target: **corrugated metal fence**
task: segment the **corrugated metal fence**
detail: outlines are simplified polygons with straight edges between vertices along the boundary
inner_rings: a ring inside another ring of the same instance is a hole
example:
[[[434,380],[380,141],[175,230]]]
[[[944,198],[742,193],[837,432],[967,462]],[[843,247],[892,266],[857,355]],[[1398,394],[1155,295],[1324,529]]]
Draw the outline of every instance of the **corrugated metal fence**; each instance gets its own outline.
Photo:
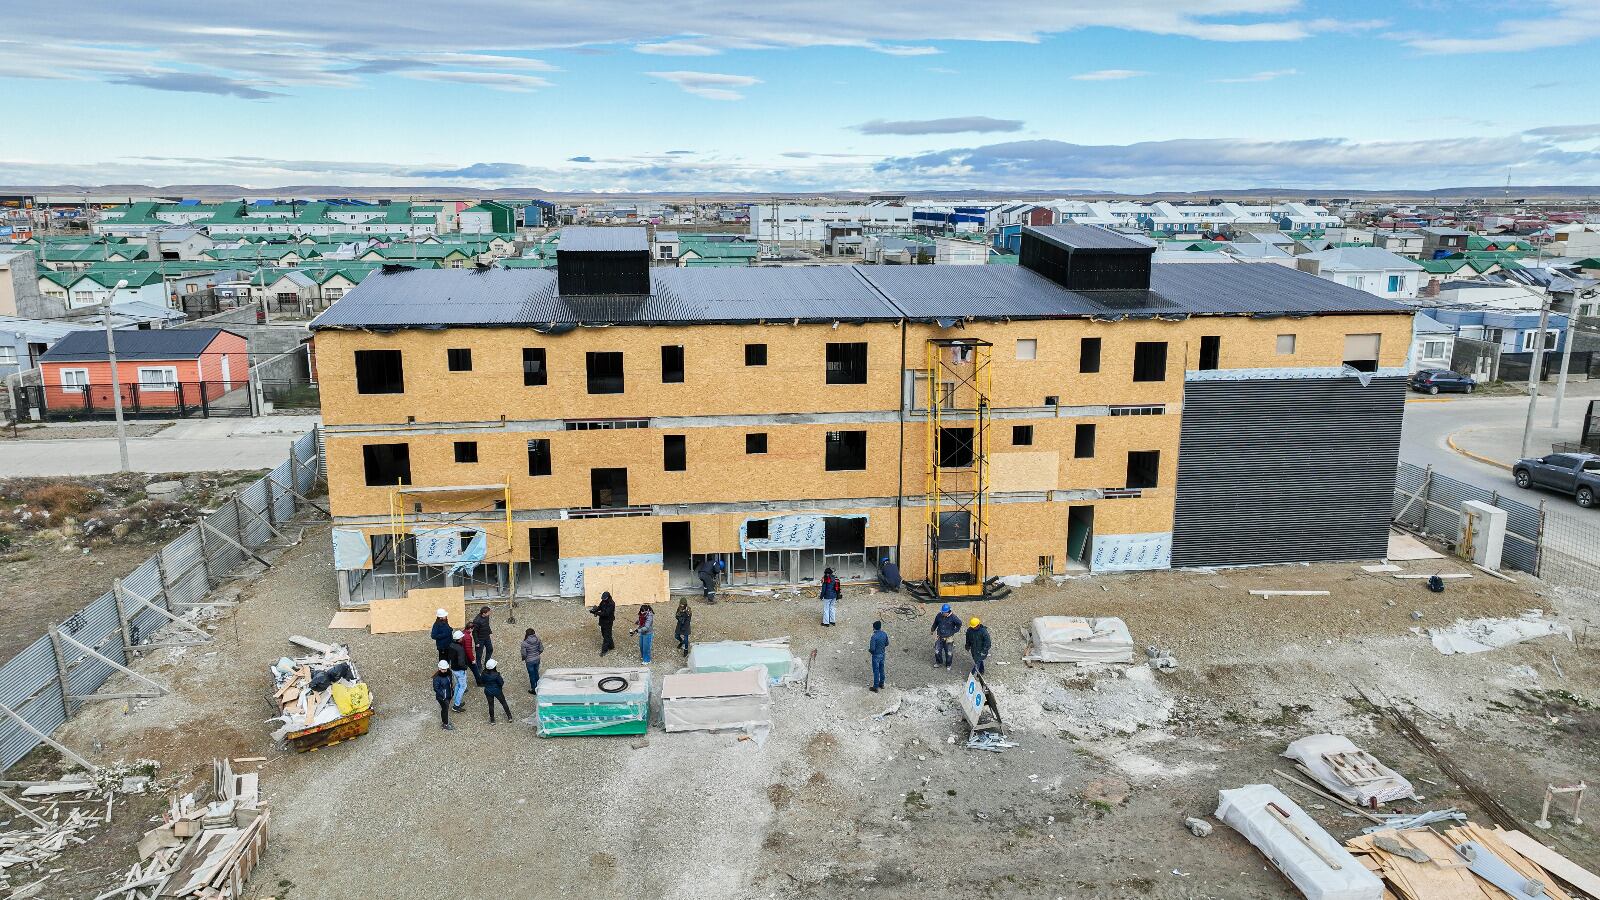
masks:
[[[0,771],[4,771],[42,742],[39,737],[17,721],[18,716],[43,734],[51,734],[86,703],[95,701],[95,692],[117,671],[110,661],[127,666],[131,648],[151,644],[151,636],[203,600],[211,588],[243,563],[248,552],[268,542],[281,524],[287,522],[318,483],[321,464],[319,434],[315,430],[293,442],[290,457],[263,478],[250,484],[114,584],[113,589],[100,596],[0,667],[0,705],[10,713],[0,710]],[[182,633],[198,641],[202,634],[186,626]]]
[[[1474,500],[1507,510],[1507,531],[1502,557],[1503,567],[1539,575],[1541,567],[1541,536],[1543,529],[1543,514],[1540,508],[1503,497],[1497,492],[1485,489],[1436,473],[1432,469],[1401,462],[1397,473],[1393,521],[1408,530],[1440,537],[1452,543],[1459,537],[1462,502]]]

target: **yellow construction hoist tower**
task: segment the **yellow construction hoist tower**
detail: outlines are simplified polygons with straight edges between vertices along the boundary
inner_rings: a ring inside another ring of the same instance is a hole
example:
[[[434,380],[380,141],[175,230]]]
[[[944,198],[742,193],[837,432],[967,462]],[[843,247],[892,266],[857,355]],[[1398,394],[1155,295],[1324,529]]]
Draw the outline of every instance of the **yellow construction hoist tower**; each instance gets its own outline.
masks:
[[[932,339],[927,342],[925,368],[927,413],[926,464],[926,581],[929,591],[938,598],[975,598],[984,596],[987,573],[989,483],[988,430],[992,389],[991,343],[975,339]]]

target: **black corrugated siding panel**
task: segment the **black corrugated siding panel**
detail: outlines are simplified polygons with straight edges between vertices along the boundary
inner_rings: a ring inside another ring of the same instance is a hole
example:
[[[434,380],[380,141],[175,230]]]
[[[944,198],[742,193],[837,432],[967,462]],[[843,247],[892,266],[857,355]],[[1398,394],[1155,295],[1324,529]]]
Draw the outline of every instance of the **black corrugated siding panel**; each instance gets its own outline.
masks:
[[[1355,377],[1320,379],[1191,382],[1186,385],[1177,482],[1172,562],[1174,566],[1232,565],[1374,558],[1386,556],[1406,388],[1404,378],[1375,378],[1364,388]]]

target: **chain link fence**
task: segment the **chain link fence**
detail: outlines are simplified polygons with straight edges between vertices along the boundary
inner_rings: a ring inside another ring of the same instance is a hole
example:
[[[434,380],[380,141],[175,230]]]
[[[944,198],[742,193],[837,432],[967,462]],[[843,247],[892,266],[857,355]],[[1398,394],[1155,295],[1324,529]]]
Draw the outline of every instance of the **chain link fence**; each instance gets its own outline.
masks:
[[[165,688],[127,668],[132,658],[144,650],[206,643],[212,636],[184,615],[205,605],[206,595],[269,541],[308,501],[320,478],[320,438],[315,430],[294,441],[289,458],[194,525],[112,585],[112,589],[57,625],[0,667],[0,771],[4,771],[41,743],[54,743],[49,736],[89,702],[159,695]],[[141,690],[119,694],[98,693],[100,687],[118,671],[128,673]]]

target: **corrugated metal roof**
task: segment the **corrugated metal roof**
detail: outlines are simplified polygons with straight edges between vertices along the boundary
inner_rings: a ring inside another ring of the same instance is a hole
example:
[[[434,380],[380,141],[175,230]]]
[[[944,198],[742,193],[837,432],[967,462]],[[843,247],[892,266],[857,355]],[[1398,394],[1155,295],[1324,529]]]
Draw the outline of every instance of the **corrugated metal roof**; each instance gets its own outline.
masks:
[[[1154,247],[1154,243],[1144,238],[1126,235],[1103,228],[1075,223],[1066,223],[1057,225],[1037,226],[1024,226],[1022,234],[1032,234],[1057,245],[1071,249],[1135,250],[1149,250]]]
[[[214,328],[198,329],[173,328],[169,329],[117,331],[116,346],[119,360],[164,360],[198,358],[223,330]],[[45,362],[98,361],[107,357],[105,334],[100,330],[73,332],[64,336],[39,359]]]
[[[645,227],[610,227],[574,226],[561,229],[561,247],[562,251],[595,252],[649,252],[649,246]]]
[[[433,270],[373,273],[310,324],[312,328],[384,328],[605,323],[662,323],[976,318],[1114,317],[1193,314],[1290,315],[1360,312],[1409,314],[1408,307],[1279,265],[1154,265],[1151,291],[1070,291],[1021,266],[833,266],[651,269],[654,295],[644,297],[564,298],[557,295],[555,271],[547,269]]]

